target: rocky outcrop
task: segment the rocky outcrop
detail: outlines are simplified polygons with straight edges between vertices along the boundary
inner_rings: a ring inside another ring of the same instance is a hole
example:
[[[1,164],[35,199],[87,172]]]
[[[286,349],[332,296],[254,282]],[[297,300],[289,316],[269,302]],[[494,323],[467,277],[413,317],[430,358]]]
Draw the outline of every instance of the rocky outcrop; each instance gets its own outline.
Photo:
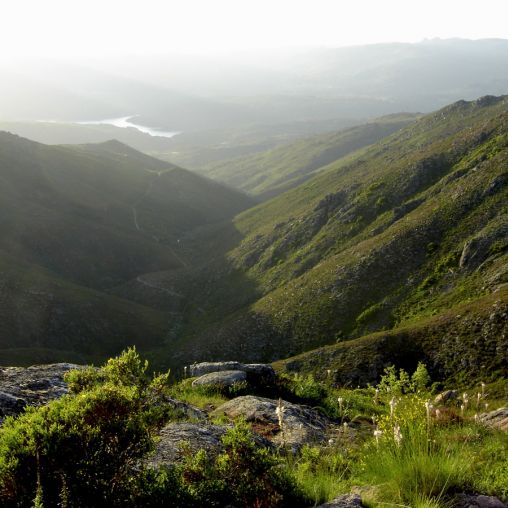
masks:
[[[239,383],[246,382],[247,378],[246,372],[239,370],[225,370],[227,371],[212,372],[199,377],[192,382],[192,386],[211,386],[230,387]]]
[[[163,402],[169,406],[174,410],[185,418],[192,420],[203,421],[207,420],[207,414],[200,409],[192,405],[182,401],[168,397],[166,397]]]
[[[493,428],[504,431],[508,431],[508,407],[505,407],[486,413],[480,415],[480,421],[486,425]]]
[[[263,434],[278,446],[286,446],[295,451],[306,443],[316,443],[325,441],[326,437],[327,420],[311,408],[282,401],[283,411],[283,428],[281,429],[276,411],[278,403],[276,400],[248,395],[235,398],[225,403],[213,412],[211,416],[225,416],[231,419],[242,417],[247,421],[253,423],[254,429]]]
[[[196,364],[189,365],[189,373],[191,377],[196,377],[204,375],[210,373],[231,370],[244,370],[241,368],[244,364],[238,362],[230,361],[225,361],[223,362],[204,362]]]
[[[26,405],[40,406],[59,398],[68,392],[67,386],[63,379],[65,373],[70,370],[82,368],[80,365],[65,363],[57,363],[59,364],[37,365],[26,368],[20,367],[0,367],[0,420],[7,416],[14,416],[20,413]]]
[[[481,495],[473,495],[461,494],[456,496],[455,503],[456,508],[507,508],[507,505],[500,501],[497,497]]]
[[[205,362],[189,366],[189,373],[191,377],[202,376],[206,374],[228,371],[243,371],[246,375],[246,380],[251,384],[257,385],[262,384],[271,384],[275,379],[275,372],[272,366],[268,364],[245,364],[233,361],[225,361],[223,362]]]
[[[205,449],[208,455],[216,455],[221,452],[222,447],[221,438],[226,432],[226,427],[209,424],[182,423],[170,423],[163,428],[160,432],[156,446],[155,452],[148,460],[148,464],[152,467],[157,467],[170,465],[180,461],[184,458],[185,454],[195,454],[201,449]]]
[[[339,496],[333,500],[318,506],[317,508],[359,508],[364,507],[362,503],[361,498],[358,494],[348,494]]]
[[[457,392],[454,390],[448,390],[439,394],[435,397],[434,402],[436,404],[447,404],[457,400]]]
[[[159,434],[154,454],[149,457],[146,464],[154,468],[162,466],[170,466],[181,461],[187,456],[195,455],[198,451],[202,449],[206,451],[208,457],[212,457],[216,456],[223,451],[222,438],[231,426],[216,425],[202,422],[198,423],[180,422],[172,422],[163,427]],[[270,442],[262,437],[253,433],[252,437],[257,445],[268,448],[272,446]]]
[[[508,234],[508,220],[502,220],[494,225],[490,225],[482,230],[464,244],[459,263],[460,269],[467,269],[471,270],[479,267],[487,258],[496,254],[496,250],[502,251],[506,249]],[[491,183],[490,188],[497,189],[500,184],[498,179]]]

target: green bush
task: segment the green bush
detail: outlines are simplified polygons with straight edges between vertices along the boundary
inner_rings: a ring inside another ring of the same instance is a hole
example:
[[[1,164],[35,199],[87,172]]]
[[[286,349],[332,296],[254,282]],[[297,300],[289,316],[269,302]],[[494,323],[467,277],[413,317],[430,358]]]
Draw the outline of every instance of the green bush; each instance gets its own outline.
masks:
[[[272,451],[255,443],[249,428],[245,423],[239,422],[234,428],[230,429],[222,439],[224,451],[215,458],[209,458],[203,450],[195,455],[190,455],[180,469],[183,487],[191,496],[196,507],[203,506],[221,506],[232,505],[239,507],[257,507],[261,508],[305,506],[307,501],[297,487],[295,481],[284,468],[282,463]]]
[[[153,447],[151,432],[166,419],[164,406],[158,402],[167,381],[167,374],[151,380],[146,376],[146,364],[141,362],[135,350],[131,349],[115,359],[111,360],[101,369],[87,369],[69,373],[68,378],[72,393],[43,407],[27,409],[18,419],[8,418],[0,429],[0,499],[2,506],[32,506],[32,502],[41,506],[58,506],[64,503],[69,506],[125,506],[138,488],[134,472],[137,461]]]
[[[117,358],[109,360],[102,368],[87,368],[70,372],[65,376],[71,393],[40,408],[31,407],[17,418],[7,418],[0,430],[0,506],[5,507],[87,507],[192,507],[233,505],[239,507],[277,507],[305,505],[304,498],[280,460],[272,451],[254,443],[250,430],[245,423],[238,424],[223,437],[223,452],[216,457],[208,457],[204,451],[189,455],[183,464],[155,469],[144,466],[144,459],[154,447],[153,434],[174,415],[165,399],[170,394],[167,374],[151,378],[146,375],[148,364],[141,360],[135,349],[129,349]]]

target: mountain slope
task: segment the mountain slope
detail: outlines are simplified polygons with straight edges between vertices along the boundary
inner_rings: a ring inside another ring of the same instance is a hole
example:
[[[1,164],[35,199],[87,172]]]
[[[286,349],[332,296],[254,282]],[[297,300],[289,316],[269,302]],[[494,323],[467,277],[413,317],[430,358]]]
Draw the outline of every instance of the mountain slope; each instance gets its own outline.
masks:
[[[243,158],[228,160],[206,166],[199,170],[202,174],[255,195],[263,199],[268,199],[285,191],[297,186],[313,176],[320,168],[354,151],[371,144],[400,129],[415,119],[417,115],[402,114],[380,118],[367,124],[334,133],[328,133],[306,139],[287,145],[278,147],[263,153]]]
[[[461,101],[423,118],[386,139],[343,160],[338,161],[304,184],[270,201],[246,211],[236,218],[235,227],[244,240],[227,255],[234,268],[256,289],[250,293],[250,304],[228,315],[221,314],[220,297],[224,290],[216,289],[202,308],[204,316],[216,316],[216,321],[207,330],[182,338],[180,344],[188,358],[220,357],[224,349],[240,357],[259,360],[279,358],[333,342],[361,336],[366,333],[425,318],[493,292],[507,282],[507,228],[508,98],[485,97],[473,102]],[[186,341],[191,341],[193,351],[187,350]]]
[[[116,141],[111,141],[96,145],[48,146],[0,132],[0,297],[3,302],[1,313],[0,349],[37,347],[68,350],[101,358],[133,343],[145,348],[164,342],[171,316],[156,309],[110,294],[109,289],[133,279],[142,279],[143,274],[160,270],[180,270],[188,265],[177,247],[180,236],[198,227],[228,220],[252,202],[247,196],[177,167],[142,154]]]
[[[0,206],[3,216],[0,248],[82,283],[93,286],[104,287],[141,273],[164,268],[177,268],[181,263],[171,251],[180,236],[194,227],[227,219],[251,204],[247,197],[170,164],[151,158],[115,141],[92,145],[49,147],[4,133],[0,138]]]

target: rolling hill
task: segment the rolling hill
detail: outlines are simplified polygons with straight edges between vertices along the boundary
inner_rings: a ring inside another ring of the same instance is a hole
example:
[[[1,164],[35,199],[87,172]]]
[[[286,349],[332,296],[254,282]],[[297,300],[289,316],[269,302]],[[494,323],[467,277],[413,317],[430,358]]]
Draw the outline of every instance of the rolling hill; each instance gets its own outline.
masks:
[[[411,326],[466,304],[475,305],[485,314],[492,303],[482,304],[489,295],[496,294],[493,300],[506,301],[505,285],[507,281],[507,191],[508,101],[507,97],[484,97],[472,102],[460,101],[422,118],[385,139],[350,156],[332,163],[302,185],[238,215],[233,223],[240,243],[224,254],[230,270],[223,269],[221,278],[210,275],[199,286],[208,299],[186,317],[189,327],[177,343],[182,358],[197,360],[228,356],[254,360],[272,360],[300,353],[322,345],[351,340],[373,332]],[[242,296],[231,306],[229,293],[235,294],[234,286]],[[505,320],[499,330],[506,335]],[[220,237],[220,232],[214,232],[213,241]]]
[[[375,142],[402,128],[415,119],[418,115],[400,114],[379,118],[366,124],[335,132],[311,137],[261,153],[241,158],[226,160],[199,168],[199,172],[209,177],[245,191],[261,199],[266,200],[299,185],[310,178],[324,166],[357,150]]]
[[[142,274],[162,270],[178,270],[187,265],[178,249],[178,238],[195,228],[227,220],[253,203],[247,196],[170,164],[142,154],[116,141],[93,145],[49,146],[33,142],[8,133],[0,133],[0,278],[2,306],[1,348],[46,348],[102,357],[134,342],[146,347],[164,341],[170,318],[161,311],[113,296],[108,289],[134,278],[143,286]]]
[[[299,355],[281,363],[279,368],[309,370],[326,364],[341,383],[366,383],[393,360],[412,369],[417,359],[426,358],[435,378],[451,377],[463,362],[472,377],[506,370],[506,318],[508,250],[507,195],[508,97],[486,96],[474,101],[459,101],[395,130],[387,137],[355,151],[331,152],[339,158],[313,170],[303,183],[259,205],[244,194],[138,152],[118,142],[73,146],[45,146],[7,134],[1,136],[0,165],[2,218],[0,244],[2,311],[1,353],[12,358],[101,358],[132,342],[144,349],[156,368],[181,368],[186,362],[227,358],[254,361],[271,361]],[[287,145],[287,156],[290,160],[295,147]],[[355,138],[356,130],[344,131]]]

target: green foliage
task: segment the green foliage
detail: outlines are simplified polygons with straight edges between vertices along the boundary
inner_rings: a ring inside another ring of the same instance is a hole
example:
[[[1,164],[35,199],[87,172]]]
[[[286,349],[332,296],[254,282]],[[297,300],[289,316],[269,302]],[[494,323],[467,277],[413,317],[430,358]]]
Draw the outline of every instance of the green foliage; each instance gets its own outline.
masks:
[[[413,390],[417,391],[423,391],[431,384],[431,379],[425,364],[419,361],[417,368],[413,374],[412,373],[411,379]]]
[[[381,437],[366,442],[362,456],[355,469],[354,473],[358,479],[368,484],[381,485],[376,497],[380,501],[406,504],[410,506],[425,506],[442,505],[453,493],[470,487],[472,475],[471,467],[473,454],[471,449],[465,446],[461,447],[454,446],[443,432],[434,427],[435,423],[426,414],[424,399],[414,394],[399,399],[395,405],[393,413],[382,418],[377,423],[377,428],[381,433]]]
[[[351,474],[351,468],[353,456],[347,447],[343,447],[344,443],[338,443],[338,447],[323,448],[319,447],[304,446],[296,460],[289,458],[287,459],[300,486],[313,503],[318,504],[326,502],[336,496],[338,492],[346,491],[348,487],[347,481]]]
[[[392,365],[384,369],[384,372],[378,385],[378,389],[382,392],[398,395],[425,391],[431,381],[430,376],[424,363],[419,362],[417,368],[411,376],[402,368],[397,371],[396,367]]]
[[[372,305],[367,308],[363,311],[356,317],[356,321],[358,325],[363,325],[372,319],[378,314],[385,308],[385,302],[383,301]]]
[[[8,418],[0,429],[0,496],[3,506],[27,505],[34,497],[48,506],[56,506],[63,499],[68,499],[71,506],[119,506],[128,501],[137,487],[133,474],[135,462],[153,447],[150,432],[161,424],[168,415],[161,404],[168,375],[159,376],[150,382],[146,376],[146,363],[142,362],[134,349],[130,349],[100,369],[88,369],[68,374],[73,393],[42,407],[29,409],[17,419]]]
[[[489,250],[489,254],[491,255],[495,255],[503,252],[507,249],[508,245],[508,241],[506,240],[497,240],[490,245]]]
[[[185,487],[191,492],[197,506],[224,506],[230,504],[240,507],[276,507],[302,505],[303,497],[296,487],[294,481],[281,466],[280,460],[276,458],[270,450],[259,446],[253,440],[247,425],[239,423],[222,438],[224,451],[211,461],[203,452],[188,458],[182,469]]]
[[[203,506],[220,507],[231,505],[241,508],[257,507],[261,508],[306,506],[308,501],[284,466],[283,462],[271,450],[261,447],[254,442],[249,427],[243,422],[238,422],[236,426],[229,430],[222,438],[223,450],[218,456],[210,456],[203,450],[193,454],[189,451],[182,463],[170,468],[162,468],[156,471],[146,472],[144,498],[138,497],[135,506],[166,507],[180,508],[185,507],[199,508]]]
[[[405,117],[394,118],[390,117],[384,117],[370,123],[332,133],[320,134],[257,154],[209,164],[199,170],[206,175],[265,199],[270,198],[295,187],[319,172],[329,164],[336,160],[377,141],[414,121],[415,116],[409,115]]]
[[[302,375],[296,374],[294,375],[285,377],[286,384],[285,386],[291,395],[298,400],[304,401],[310,404],[318,404],[325,398],[327,391],[324,385],[315,380],[313,374]]]

